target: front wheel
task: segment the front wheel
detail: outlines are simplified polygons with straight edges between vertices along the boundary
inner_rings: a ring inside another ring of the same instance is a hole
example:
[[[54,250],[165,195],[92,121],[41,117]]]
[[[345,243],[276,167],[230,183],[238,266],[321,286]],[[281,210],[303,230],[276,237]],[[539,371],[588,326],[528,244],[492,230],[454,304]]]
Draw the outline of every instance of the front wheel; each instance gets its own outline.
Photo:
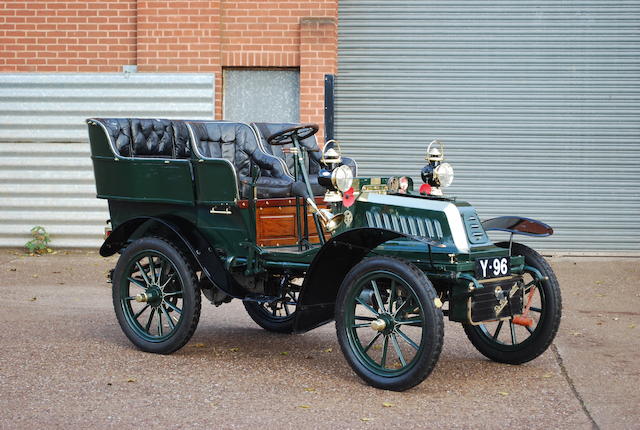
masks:
[[[338,340],[343,354],[354,371],[369,384],[378,388],[399,391],[408,389],[422,382],[431,372],[437,363],[443,344],[443,315],[436,304],[436,293],[428,278],[412,264],[388,257],[374,257],[363,260],[349,272],[342,283],[337,297],[335,317]]]
[[[149,237],[136,240],[126,248],[119,259],[113,274],[113,302],[117,319],[123,331],[133,344],[144,351],[165,354],[172,353],[186,344],[193,334],[199,321],[201,305],[201,296],[197,286],[194,272],[188,261],[179,249],[162,239],[155,237]]]
[[[497,362],[512,364],[521,364],[532,360],[539,356],[550,346],[559,328],[562,307],[559,283],[551,267],[543,257],[531,248],[518,243],[512,243],[512,255],[521,255],[525,257],[525,265],[532,267],[541,273],[547,280],[537,281],[532,270],[524,270],[524,301],[525,305],[523,315],[519,315],[506,320],[490,322],[478,325],[464,324],[465,333],[476,349],[485,356]],[[509,242],[503,242],[495,245],[505,248],[509,247]]]

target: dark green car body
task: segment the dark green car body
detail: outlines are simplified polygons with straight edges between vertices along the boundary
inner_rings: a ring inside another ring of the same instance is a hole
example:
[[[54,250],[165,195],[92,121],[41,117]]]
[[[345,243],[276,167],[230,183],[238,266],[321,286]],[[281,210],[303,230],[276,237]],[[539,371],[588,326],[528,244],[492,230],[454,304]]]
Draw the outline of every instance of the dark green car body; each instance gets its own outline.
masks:
[[[440,196],[426,196],[410,189],[403,193],[390,193],[383,178],[354,178],[355,203],[347,207],[341,202],[330,203],[331,212],[344,215],[345,221],[327,237],[324,244],[317,243],[303,248],[258,246],[256,229],[256,200],[241,198],[233,164],[224,159],[204,159],[194,152],[187,159],[124,157],[117,154],[106,130],[99,120],[87,120],[98,198],[108,199],[112,231],[99,252],[105,257],[120,252],[133,242],[143,237],[160,236],[182,249],[196,269],[202,286],[207,280],[228,299],[233,298],[264,303],[274,299],[274,292],[267,288],[267,280],[271,273],[291,273],[304,279],[298,296],[293,332],[305,332],[335,319],[336,299],[344,279],[351,270],[366,258],[374,256],[392,257],[410,263],[425,274],[438,296],[433,300],[450,320],[476,326],[480,321],[473,321],[472,313],[473,301],[483,289],[492,293],[504,279],[480,279],[477,275],[479,259],[489,260],[509,257],[508,277],[510,282],[528,269],[540,283],[546,278],[536,269],[525,265],[525,255],[512,255],[509,246],[496,246],[489,238],[474,208],[468,203]],[[499,222],[500,229],[514,233],[534,234]],[[518,310],[508,315],[513,319],[523,306],[521,297]],[[488,306],[493,307],[500,302],[497,296]],[[497,309],[493,319],[504,316]],[[303,199],[295,201],[303,211]]]

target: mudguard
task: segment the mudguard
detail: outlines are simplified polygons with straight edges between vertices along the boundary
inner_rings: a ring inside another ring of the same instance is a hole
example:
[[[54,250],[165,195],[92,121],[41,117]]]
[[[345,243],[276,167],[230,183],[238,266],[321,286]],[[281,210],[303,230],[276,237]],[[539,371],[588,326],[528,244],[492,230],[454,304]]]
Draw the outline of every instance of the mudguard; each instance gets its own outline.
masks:
[[[305,332],[334,320],[335,301],[341,284],[348,272],[372,250],[383,243],[401,237],[423,242],[436,247],[443,245],[427,239],[408,235],[395,231],[376,228],[357,228],[342,233],[327,241],[315,256],[308,270],[300,293],[295,315],[294,332]]]
[[[185,220],[178,218],[138,217],[126,221],[113,230],[100,249],[100,255],[107,257],[113,255],[121,249],[135,232],[142,228],[146,231],[161,226],[168,239],[174,242],[180,241],[189,252],[200,267],[194,270],[201,270],[214,285],[229,295],[235,298],[245,298],[244,289],[235,281],[225,268],[212,247],[195,227]]]
[[[514,234],[519,234],[537,237],[545,237],[553,234],[553,230],[549,225],[533,219],[515,216],[503,216],[483,221],[482,225],[485,231],[489,231],[494,230],[508,232]]]

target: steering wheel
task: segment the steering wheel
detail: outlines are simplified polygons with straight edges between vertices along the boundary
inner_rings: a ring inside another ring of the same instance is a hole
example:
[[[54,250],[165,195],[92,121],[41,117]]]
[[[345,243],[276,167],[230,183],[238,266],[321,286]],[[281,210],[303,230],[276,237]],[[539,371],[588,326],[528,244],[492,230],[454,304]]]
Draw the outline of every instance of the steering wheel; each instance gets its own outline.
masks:
[[[299,142],[313,135],[318,132],[319,128],[318,124],[303,124],[297,126],[291,127],[277,132],[268,137],[267,142],[272,145],[284,145],[293,143],[293,136],[296,135]]]

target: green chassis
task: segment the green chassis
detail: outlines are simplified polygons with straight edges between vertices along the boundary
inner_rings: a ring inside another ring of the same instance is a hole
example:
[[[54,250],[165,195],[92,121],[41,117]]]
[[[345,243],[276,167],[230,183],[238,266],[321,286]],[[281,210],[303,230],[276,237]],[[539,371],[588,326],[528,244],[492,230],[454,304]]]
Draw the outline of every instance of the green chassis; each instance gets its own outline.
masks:
[[[102,248],[101,255],[112,255],[132,240],[152,234],[159,234],[185,244],[216,286],[232,297],[242,299],[263,296],[266,302],[270,298],[264,294],[247,291],[235,278],[258,277],[269,271],[288,271],[307,275],[298,308],[295,331],[302,332],[333,320],[333,307],[340,283],[348,271],[367,255],[382,255],[396,257],[410,262],[425,272],[444,301],[449,300],[449,320],[467,323],[469,283],[480,289],[481,285],[474,277],[475,259],[480,258],[506,257],[510,252],[491,243],[482,228],[474,208],[466,203],[441,198],[433,199],[402,195],[387,195],[364,192],[353,206],[347,209],[338,204],[334,212],[350,211],[352,220],[349,226],[343,224],[323,246],[313,245],[307,250],[300,251],[277,247],[258,247],[255,242],[255,214],[249,206],[230,203],[216,206],[220,213],[211,213],[212,205],[184,205],[109,200],[113,232]],[[459,213],[458,234],[463,233],[464,237],[455,238],[445,210]],[[419,238],[420,230],[434,229],[441,248]],[[511,273],[516,274],[523,272],[524,262],[522,256],[513,256],[511,260]],[[392,230],[395,222],[406,229],[406,233]],[[465,240],[469,248],[461,250],[456,241]],[[468,237],[473,237],[476,243],[470,244]]]

